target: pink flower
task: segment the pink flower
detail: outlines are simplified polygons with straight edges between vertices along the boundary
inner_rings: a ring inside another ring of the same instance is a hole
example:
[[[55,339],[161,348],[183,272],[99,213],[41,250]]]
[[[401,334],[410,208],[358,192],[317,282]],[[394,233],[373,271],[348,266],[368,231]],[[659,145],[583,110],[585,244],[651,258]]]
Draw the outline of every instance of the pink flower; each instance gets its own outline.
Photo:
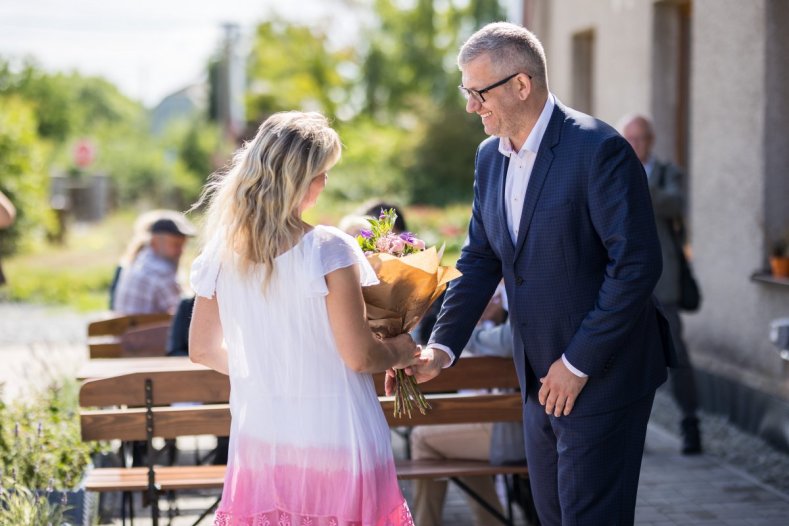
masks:
[[[406,243],[402,238],[397,238],[392,241],[390,247],[391,253],[398,254],[402,253],[405,248]]]
[[[423,240],[416,238],[412,244],[417,250],[424,250],[425,248],[425,243]]]
[[[389,236],[385,236],[380,238],[376,242],[376,250],[381,253],[389,253],[390,241]]]

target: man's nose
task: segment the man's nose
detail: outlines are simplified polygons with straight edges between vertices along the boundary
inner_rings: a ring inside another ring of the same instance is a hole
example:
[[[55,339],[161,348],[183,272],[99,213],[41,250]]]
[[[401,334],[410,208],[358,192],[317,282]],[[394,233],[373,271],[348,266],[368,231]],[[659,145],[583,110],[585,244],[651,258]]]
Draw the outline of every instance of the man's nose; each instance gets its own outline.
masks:
[[[468,113],[474,113],[478,110],[481,105],[474,96],[469,96],[466,102],[466,106],[465,108]]]

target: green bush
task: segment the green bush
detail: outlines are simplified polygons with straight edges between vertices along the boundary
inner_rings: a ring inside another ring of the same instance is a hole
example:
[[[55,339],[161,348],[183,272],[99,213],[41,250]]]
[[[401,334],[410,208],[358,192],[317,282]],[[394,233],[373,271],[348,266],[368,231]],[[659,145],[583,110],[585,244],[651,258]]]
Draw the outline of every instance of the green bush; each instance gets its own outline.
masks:
[[[64,503],[50,503],[48,497],[52,490],[34,491],[14,482],[7,477],[0,481],[0,524],[19,526],[52,526],[64,524],[66,519],[65,512],[70,508]]]
[[[7,403],[0,400],[0,468],[6,479],[10,479],[15,485],[35,490],[47,488],[58,490],[69,490],[79,487],[90,461],[92,446],[82,442],[80,431],[77,396],[78,388],[76,381],[50,386],[45,392],[19,398]]]

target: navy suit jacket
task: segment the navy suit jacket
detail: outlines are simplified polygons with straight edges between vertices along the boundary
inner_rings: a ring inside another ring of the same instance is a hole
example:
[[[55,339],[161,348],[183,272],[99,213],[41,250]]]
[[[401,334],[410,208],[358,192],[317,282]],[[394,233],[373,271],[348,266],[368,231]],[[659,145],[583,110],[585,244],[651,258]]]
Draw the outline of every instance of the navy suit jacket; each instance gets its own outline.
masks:
[[[456,266],[464,274],[450,286],[429,342],[447,345],[458,357],[502,276],[506,284],[514,345],[514,357],[524,395],[539,390],[539,378],[546,375],[552,363],[564,353],[571,364],[590,377],[570,416],[594,414],[620,408],[653,392],[667,377],[666,367],[676,361],[667,323],[651,293],[661,273],[662,261],[646,175],[632,148],[613,128],[598,120],[564,106],[557,100],[535,160],[525,198],[517,243],[513,243],[508,230],[504,204],[504,190],[509,158],[498,153],[498,137],[487,138],[478,149],[475,164],[474,198],[468,241]]]

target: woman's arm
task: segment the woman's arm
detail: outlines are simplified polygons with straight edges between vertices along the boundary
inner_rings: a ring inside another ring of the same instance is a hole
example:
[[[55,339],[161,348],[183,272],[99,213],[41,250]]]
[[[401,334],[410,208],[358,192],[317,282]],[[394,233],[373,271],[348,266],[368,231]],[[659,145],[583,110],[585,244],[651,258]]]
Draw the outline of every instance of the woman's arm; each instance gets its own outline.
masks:
[[[0,229],[9,227],[14,223],[16,215],[16,209],[9,199],[0,191]]]
[[[223,332],[221,324],[216,296],[210,299],[198,296],[196,299],[189,334],[189,356],[192,362],[205,365],[224,374],[228,374],[228,354],[223,339]]]
[[[325,276],[329,292],[326,300],[329,319],[339,353],[348,367],[355,371],[369,373],[381,372],[391,367],[402,368],[420,363],[419,355],[420,351],[409,335],[405,334],[390,339],[380,340],[375,337],[368,324],[365,313],[365,305],[360,284],[360,274],[358,266],[354,265],[333,271]]]

